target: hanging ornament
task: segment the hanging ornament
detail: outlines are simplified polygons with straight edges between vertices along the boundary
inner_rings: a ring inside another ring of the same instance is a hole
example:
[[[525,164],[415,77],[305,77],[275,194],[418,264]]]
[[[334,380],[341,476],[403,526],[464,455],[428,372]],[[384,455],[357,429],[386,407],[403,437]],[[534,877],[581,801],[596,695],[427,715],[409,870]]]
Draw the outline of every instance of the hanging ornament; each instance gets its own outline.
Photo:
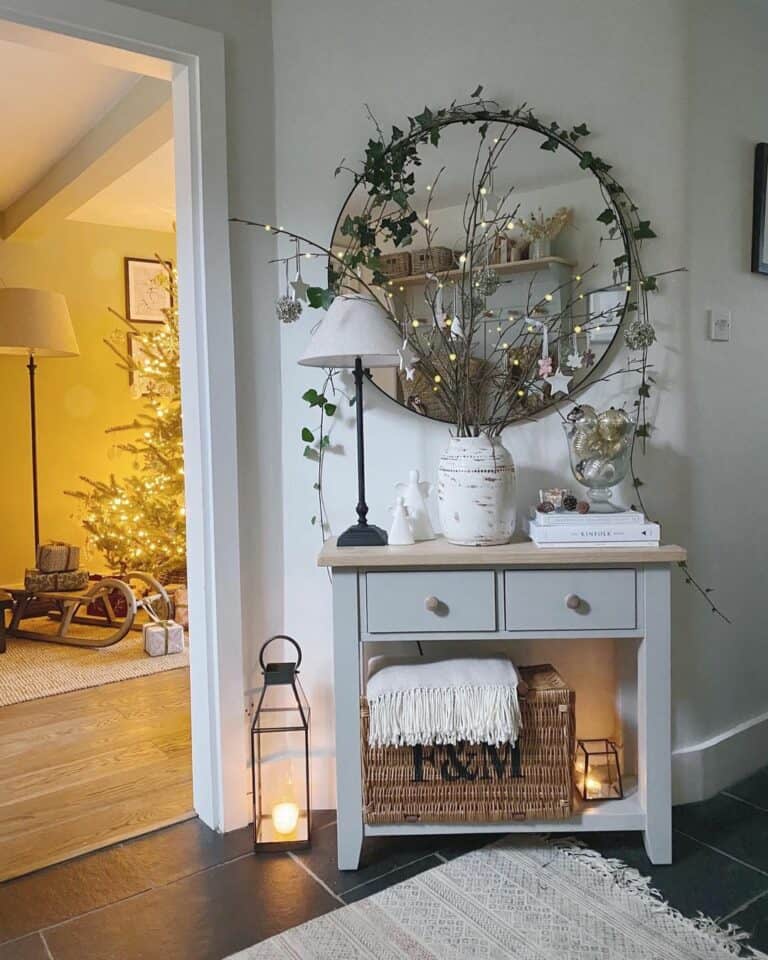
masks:
[[[295,299],[295,294],[292,290],[290,294],[287,292],[276,300],[276,314],[278,319],[283,323],[293,323],[298,319],[302,312],[303,308],[301,302]],[[286,282],[286,292],[289,288],[288,277],[289,262],[287,259],[285,264]]]
[[[475,276],[475,287],[482,296],[492,296],[498,289],[500,282],[499,274],[490,266],[486,265],[479,270]]]
[[[450,335],[452,339],[464,339],[464,334],[463,325],[458,310],[458,285],[454,285],[453,314],[450,318]]]
[[[582,356],[582,365],[587,368],[591,367],[595,364],[596,360],[595,353],[590,349],[592,348],[587,348]]]
[[[550,385],[552,398],[559,393],[569,394],[569,383],[573,378],[573,374],[564,374],[562,364],[558,358],[558,369],[556,373],[547,376],[543,378],[545,382]]]
[[[636,318],[630,322],[625,332],[625,341],[630,350],[644,350],[651,346],[656,340],[656,333],[654,327],[644,319]]]
[[[296,262],[296,275],[294,280],[290,284],[293,291],[293,295],[294,299],[302,300],[308,303],[307,292],[309,285],[303,281],[301,270],[301,264],[300,243],[298,239],[295,240],[296,248],[295,256]]]
[[[538,377],[545,378],[552,375],[553,371],[553,361],[551,356],[547,356],[539,359],[538,362]]]
[[[580,369],[583,365],[583,356],[579,353],[578,348],[577,337],[575,333],[572,336],[572,351],[568,356],[566,361],[568,366],[574,371]]]
[[[403,341],[402,347],[397,350],[399,360],[399,368],[400,372],[405,374],[406,380],[411,381],[414,379],[415,369],[415,364],[419,363],[419,358],[410,347],[407,337]]]

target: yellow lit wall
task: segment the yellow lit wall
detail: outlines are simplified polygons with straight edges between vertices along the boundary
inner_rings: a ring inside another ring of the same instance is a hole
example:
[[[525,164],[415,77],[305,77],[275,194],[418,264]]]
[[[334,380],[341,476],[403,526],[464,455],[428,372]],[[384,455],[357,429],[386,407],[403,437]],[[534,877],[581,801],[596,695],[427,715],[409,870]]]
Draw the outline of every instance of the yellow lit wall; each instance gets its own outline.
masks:
[[[0,282],[7,286],[29,286],[54,290],[66,295],[80,349],[80,357],[63,359],[40,359],[37,374],[38,446],[41,539],[64,539],[85,547],[85,533],[79,523],[80,502],[64,495],[64,490],[81,487],[80,474],[99,479],[131,472],[130,457],[113,449],[119,438],[104,433],[107,427],[129,422],[142,410],[142,402],[131,397],[127,373],[116,366],[117,359],[102,341],[117,329],[126,330],[107,308],[124,312],[124,256],[176,258],[174,234],[65,221],[38,238],[0,241]],[[22,581],[25,567],[34,565],[28,378],[24,357],[0,356],[0,584]],[[86,549],[81,555],[84,565],[95,571],[106,570],[102,557]]]

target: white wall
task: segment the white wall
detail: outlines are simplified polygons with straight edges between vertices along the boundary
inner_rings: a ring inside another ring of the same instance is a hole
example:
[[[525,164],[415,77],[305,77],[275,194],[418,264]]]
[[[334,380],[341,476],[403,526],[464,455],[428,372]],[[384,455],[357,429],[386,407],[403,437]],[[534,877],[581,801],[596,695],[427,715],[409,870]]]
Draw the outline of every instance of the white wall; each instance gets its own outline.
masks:
[[[134,0],[128,4],[222,31],[227,43],[231,211],[272,220],[276,145],[279,221],[312,235],[329,236],[348,185],[331,174],[340,157],[359,158],[370,130],[361,104],[369,102],[384,123],[468,93],[481,81],[489,93],[513,105],[523,99],[564,124],[585,121],[596,131],[592,147],[616,165],[616,172],[655,223],[661,237],[646,249],[649,270],[689,264],[691,273],[668,281],[653,305],[663,344],[653,352],[663,400],[651,453],[642,467],[651,510],[665,521],[665,539],[688,544],[701,579],[718,586],[718,598],[738,619],[732,629],[715,619],[678,580],[675,591],[674,732],[676,746],[696,748],[699,743],[768,710],[764,679],[768,649],[759,609],[766,507],[762,479],[766,466],[765,383],[767,279],[748,274],[752,145],[768,138],[766,107],[765,17],[755,0],[580,0],[474,0],[368,2],[364,0],[273,0],[276,137],[272,127],[272,58],[269,7],[265,0]],[[333,804],[330,590],[326,576],[314,566],[320,535],[308,521],[315,511],[312,466],[301,457],[300,428],[307,418],[300,394],[317,379],[294,363],[310,332],[311,316],[280,332],[272,316],[274,272],[263,264],[270,251],[264,237],[232,229],[232,248],[237,338],[243,559],[249,675],[254,648],[266,633],[282,627],[302,642],[315,724],[315,803]],[[372,393],[367,424],[371,516],[385,522],[393,484],[412,466],[433,477],[447,429],[420,421]],[[521,470],[521,503],[543,482],[565,477],[566,461],[556,422],[551,418],[509,430],[505,438]],[[345,455],[330,457],[326,488],[336,531],[354,519],[354,459]],[[711,304],[733,308],[736,332],[730,346],[704,340],[705,310]],[[739,754],[739,741],[730,752],[730,775],[764,757]],[[352,422],[347,411],[333,438],[351,452]],[[593,391],[600,399],[618,392],[615,385]],[[277,358],[282,333],[282,380]]]
[[[497,0],[444,0],[439,4],[398,0],[383,5],[353,0],[328,0],[318,5],[296,0],[274,0],[278,221],[312,236],[329,237],[349,182],[331,175],[342,155],[356,162],[371,131],[362,104],[369,103],[383,123],[401,122],[405,115],[467,95],[481,82],[489,95],[511,104],[528,99],[540,114],[566,124],[586,121],[595,132],[594,151],[615,163],[618,174],[658,226],[662,238],[647,249],[650,270],[684,262],[685,113],[687,12],[682,1],[654,0],[639,5],[631,0],[540,0],[535,4]],[[312,466],[302,458],[299,431],[307,417],[300,396],[318,377],[295,365],[314,321],[308,316],[283,332],[283,360],[286,628],[308,647],[306,672],[315,723],[315,794],[318,805],[333,803],[330,587],[325,574],[314,567],[320,536],[309,520],[314,511]],[[385,523],[393,485],[413,466],[434,479],[438,457],[447,440],[447,428],[411,416],[380,396],[369,393],[366,425],[370,518]],[[684,402],[676,387],[664,399],[658,448],[650,458],[663,482],[651,487],[651,465],[645,472],[656,502],[671,519],[668,536],[686,540],[680,509],[686,488]],[[520,467],[521,503],[530,502],[538,485],[567,476],[564,444],[554,417],[508,430],[505,439]],[[326,490],[335,532],[353,520],[355,499],[352,418],[348,412],[333,437],[349,453],[328,458]],[[663,383],[673,384],[682,370],[684,280],[675,280],[655,307],[666,345],[655,354]]]

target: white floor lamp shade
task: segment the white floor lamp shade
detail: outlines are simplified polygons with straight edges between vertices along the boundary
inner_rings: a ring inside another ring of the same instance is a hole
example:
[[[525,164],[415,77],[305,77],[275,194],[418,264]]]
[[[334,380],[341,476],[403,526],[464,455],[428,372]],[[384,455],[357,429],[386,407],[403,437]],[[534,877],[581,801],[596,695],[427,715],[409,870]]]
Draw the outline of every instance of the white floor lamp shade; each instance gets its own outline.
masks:
[[[376,300],[358,295],[346,295],[335,298],[298,363],[303,365],[327,368],[354,368],[356,392],[357,453],[358,467],[358,522],[341,534],[337,542],[339,546],[387,545],[386,531],[367,522],[368,507],[365,496],[364,442],[363,419],[363,372],[365,368],[398,366],[401,340],[396,324]]]
[[[0,354],[28,356],[32,466],[34,531],[35,547],[40,543],[39,524],[35,383],[36,357],[73,357],[79,355],[79,349],[65,298],[60,293],[30,288],[0,288]]]

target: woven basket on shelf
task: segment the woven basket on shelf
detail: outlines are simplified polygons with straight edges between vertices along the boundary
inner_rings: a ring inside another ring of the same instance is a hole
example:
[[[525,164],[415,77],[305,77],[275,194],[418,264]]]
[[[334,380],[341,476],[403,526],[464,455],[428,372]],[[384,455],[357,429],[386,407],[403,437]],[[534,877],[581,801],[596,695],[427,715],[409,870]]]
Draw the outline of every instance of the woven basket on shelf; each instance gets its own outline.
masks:
[[[573,803],[572,765],[574,752],[575,696],[550,664],[519,668],[521,677],[529,687],[526,698],[521,697],[522,729],[517,747],[459,744],[455,746],[370,748],[368,744],[368,706],[365,698],[361,702],[365,823],[372,824],[415,822],[454,823],[478,823],[533,819],[563,819],[571,816]]]
[[[447,270],[455,267],[455,259],[453,251],[447,247],[434,246],[421,250],[413,251],[411,258],[412,270],[414,274]]]
[[[383,254],[380,257],[380,263],[379,270],[385,276],[393,279],[408,276],[411,272],[411,254],[408,252],[397,252],[399,253]]]

